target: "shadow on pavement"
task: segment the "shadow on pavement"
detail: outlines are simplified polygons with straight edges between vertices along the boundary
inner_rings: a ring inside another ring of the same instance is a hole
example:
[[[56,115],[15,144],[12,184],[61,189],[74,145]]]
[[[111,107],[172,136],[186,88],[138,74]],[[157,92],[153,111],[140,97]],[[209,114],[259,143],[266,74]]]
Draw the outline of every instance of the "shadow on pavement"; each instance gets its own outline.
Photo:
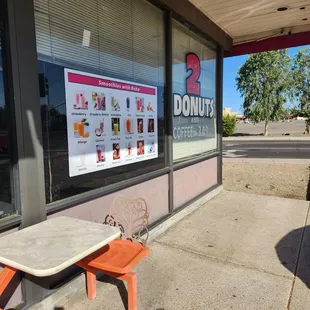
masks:
[[[122,300],[123,305],[125,310],[128,310],[128,293],[125,285],[123,281],[109,276],[107,275],[102,275],[104,276],[99,276],[97,279],[102,282],[111,284],[117,287]]]
[[[238,132],[231,135],[236,137],[240,136],[263,136],[263,133],[257,134],[243,133]]]
[[[310,243],[309,245],[310,237],[310,225],[303,227],[299,228],[292,231],[286,235],[279,241],[275,247],[277,255],[282,265],[286,267],[292,274],[297,276],[309,289],[310,287]],[[296,252],[296,244],[299,245],[300,252]]]

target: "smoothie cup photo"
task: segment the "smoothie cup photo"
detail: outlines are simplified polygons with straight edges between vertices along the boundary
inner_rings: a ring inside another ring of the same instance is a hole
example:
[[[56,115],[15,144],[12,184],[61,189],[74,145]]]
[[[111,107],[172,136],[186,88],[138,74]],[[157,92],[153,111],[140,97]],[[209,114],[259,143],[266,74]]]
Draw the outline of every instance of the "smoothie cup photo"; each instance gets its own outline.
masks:
[[[87,110],[88,108],[88,102],[86,96],[85,91],[76,91],[75,94],[75,103],[73,104],[73,108],[76,109],[80,109]]]
[[[103,145],[96,145],[96,151],[97,159],[97,163],[104,162],[105,162],[106,158],[105,157],[105,146]]]
[[[114,136],[115,136],[119,135],[120,129],[120,118],[112,118],[112,123],[111,121],[112,127],[112,132]]]
[[[133,125],[132,127],[133,120],[131,119],[126,119],[125,122],[126,134],[132,134],[133,132],[133,127],[132,129]]]
[[[119,132],[118,128],[118,124],[114,124],[114,134],[117,135],[118,135],[118,130]]]
[[[83,119],[79,121],[75,121],[73,122],[74,136],[77,138],[89,138],[89,124],[87,120],[88,119],[83,118]]]

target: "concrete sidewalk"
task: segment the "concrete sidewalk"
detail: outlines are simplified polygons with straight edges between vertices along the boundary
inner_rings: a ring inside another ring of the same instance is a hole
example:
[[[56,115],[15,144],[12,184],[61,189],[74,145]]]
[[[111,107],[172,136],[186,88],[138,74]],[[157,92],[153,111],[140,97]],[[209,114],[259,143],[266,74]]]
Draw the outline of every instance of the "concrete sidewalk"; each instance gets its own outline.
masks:
[[[138,288],[139,310],[202,309],[223,309],[250,310],[279,309],[310,310],[310,230],[308,221],[309,203],[310,202],[224,191],[150,243],[151,255],[138,266]],[[64,305],[60,305],[52,309],[65,310],[97,309],[120,310],[125,309],[121,296],[126,300],[126,293],[123,286],[107,277],[97,282],[97,298],[92,301],[88,300],[84,289],[80,291]]]

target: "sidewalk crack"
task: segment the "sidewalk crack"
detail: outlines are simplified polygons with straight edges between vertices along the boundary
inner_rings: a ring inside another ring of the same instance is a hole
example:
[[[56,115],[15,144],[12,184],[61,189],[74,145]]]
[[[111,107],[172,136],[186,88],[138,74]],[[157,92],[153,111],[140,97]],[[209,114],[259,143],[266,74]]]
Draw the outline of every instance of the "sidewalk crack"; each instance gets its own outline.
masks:
[[[233,265],[237,267],[241,267],[249,270],[253,270],[264,273],[270,275],[291,280],[292,280],[292,277],[283,275],[280,275],[266,270],[254,267],[249,266],[244,264],[235,262],[217,257],[209,255],[189,249],[185,249],[177,246],[156,240],[153,241],[153,242],[164,246],[179,250],[184,252],[193,254],[201,257],[204,258],[210,259],[215,261],[228,264]]]

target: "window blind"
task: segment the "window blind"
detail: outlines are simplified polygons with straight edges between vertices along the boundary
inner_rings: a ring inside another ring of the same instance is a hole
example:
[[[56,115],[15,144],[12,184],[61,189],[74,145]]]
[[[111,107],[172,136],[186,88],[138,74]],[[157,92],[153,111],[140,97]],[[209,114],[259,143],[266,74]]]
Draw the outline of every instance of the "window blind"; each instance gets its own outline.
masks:
[[[65,66],[69,65],[77,69],[81,66],[100,73],[104,75],[157,85],[163,85],[165,80],[164,70],[165,60],[164,13],[159,9],[143,0],[34,0],[37,46],[39,57],[61,64]]]

